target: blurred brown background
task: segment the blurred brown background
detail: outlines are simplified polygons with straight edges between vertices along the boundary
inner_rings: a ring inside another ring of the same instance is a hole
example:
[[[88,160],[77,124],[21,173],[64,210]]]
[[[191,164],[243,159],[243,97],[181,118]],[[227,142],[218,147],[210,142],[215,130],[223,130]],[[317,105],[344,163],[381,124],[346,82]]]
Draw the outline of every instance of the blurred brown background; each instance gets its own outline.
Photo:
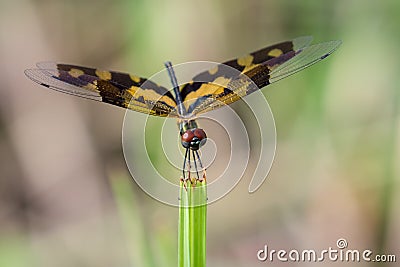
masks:
[[[140,190],[129,176],[122,153],[121,134],[124,110],[46,90],[24,77],[23,70],[34,66],[34,62],[51,60],[124,71],[147,77],[163,68],[162,64],[166,59],[178,63],[194,60],[224,61],[276,42],[304,35],[313,35],[315,43],[340,38],[344,43],[335,54],[323,62],[263,90],[270,104],[276,120],[278,142],[275,161],[266,183],[254,194],[247,194],[249,177],[245,178],[228,196],[208,207],[208,266],[242,266],[285,265],[277,262],[259,263],[255,253],[266,244],[272,249],[323,249],[334,247],[338,238],[346,238],[351,249],[371,249],[376,253],[399,254],[400,240],[399,170],[400,136],[399,129],[400,73],[399,47],[400,1],[377,1],[349,0],[327,1],[254,1],[152,1],[100,1],[1,0],[0,5],[0,266],[150,266],[143,255],[148,255],[155,266],[176,266],[178,210],[155,201]],[[114,182],[133,192],[129,214],[124,214],[116,203],[121,199],[112,189]],[[293,263],[304,267],[309,263]],[[335,265],[325,261],[324,266]]]

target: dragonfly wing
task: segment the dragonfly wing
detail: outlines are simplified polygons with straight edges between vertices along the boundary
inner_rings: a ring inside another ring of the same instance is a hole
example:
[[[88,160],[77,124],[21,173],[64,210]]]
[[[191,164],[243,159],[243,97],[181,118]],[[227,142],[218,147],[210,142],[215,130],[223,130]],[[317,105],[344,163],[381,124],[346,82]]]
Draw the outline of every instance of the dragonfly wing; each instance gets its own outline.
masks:
[[[306,47],[312,42],[312,36],[303,36],[295,39],[291,41],[287,41],[272,45],[243,56],[239,58],[227,61],[218,65],[213,69],[200,73],[193,78],[193,83],[184,84],[180,89],[182,99],[187,102],[192,100],[194,97],[198,97],[208,93],[208,94],[213,95],[213,91],[206,90],[208,86],[202,86],[201,82],[208,83],[217,82],[222,78],[232,78],[236,77],[242,73],[245,73],[256,66],[287,53],[297,51]]]
[[[48,88],[65,93],[110,104],[124,108],[152,115],[161,116],[176,116],[176,102],[171,92],[149,80],[132,75],[124,73],[112,71],[107,71],[91,68],[79,66],[47,62],[45,63],[38,63],[38,68],[25,70],[25,74],[34,81],[39,84]]]
[[[248,56],[247,64],[237,64],[246,66],[240,71],[235,67],[218,65],[217,71],[214,70],[208,71],[215,74],[207,77],[203,72],[194,78],[202,77],[202,81],[194,82],[189,86],[196,89],[185,95],[185,101],[187,100],[189,106],[188,109],[194,116],[232,103],[270,84],[278,81],[293,74],[318,62],[330,55],[340,46],[341,41],[333,41],[307,46],[309,38],[295,39],[292,43],[292,49],[286,50],[282,49],[279,51],[287,51],[286,53],[274,52],[277,56],[260,63],[250,56]],[[188,85],[182,85],[182,91],[187,89]],[[190,94],[198,98],[194,100],[190,98]],[[236,61],[241,63],[241,58]],[[248,55],[256,54],[256,52]]]

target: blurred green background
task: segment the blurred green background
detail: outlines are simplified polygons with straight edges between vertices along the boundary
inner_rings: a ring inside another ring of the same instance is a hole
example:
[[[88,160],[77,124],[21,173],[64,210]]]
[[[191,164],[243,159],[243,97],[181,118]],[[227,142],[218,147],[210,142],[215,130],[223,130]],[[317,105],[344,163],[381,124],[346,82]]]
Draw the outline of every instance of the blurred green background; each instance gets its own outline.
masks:
[[[106,1],[1,0],[0,8],[0,266],[176,266],[178,210],[155,201],[140,190],[130,177],[124,162],[121,144],[121,131],[124,113],[122,109],[45,90],[26,78],[22,72],[39,61],[52,60],[123,71],[147,77],[162,69],[164,60],[180,63],[195,60],[224,61],[280,41],[313,34],[316,43],[340,38],[344,43],[335,54],[322,62],[263,90],[274,113],[277,129],[277,150],[274,164],[267,180],[255,194],[248,194],[247,189],[250,177],[245,177],[233,191],[221,200],[209,206],[208,223],[208,266],[281,266],[279,262],[259,263],[255,253],[266,244],[272,249],[324,249],[335,246],[337,238],[346,238],[351,249],[372,249],[374,253],[399,254],[400,240],[399,170],[400,148],[400,77],[399,47],[400,1],[366,1],[362,0],[310,1],[277,0],[273,1],[178,1]],[[320,263],[329,267],[335,263]]]

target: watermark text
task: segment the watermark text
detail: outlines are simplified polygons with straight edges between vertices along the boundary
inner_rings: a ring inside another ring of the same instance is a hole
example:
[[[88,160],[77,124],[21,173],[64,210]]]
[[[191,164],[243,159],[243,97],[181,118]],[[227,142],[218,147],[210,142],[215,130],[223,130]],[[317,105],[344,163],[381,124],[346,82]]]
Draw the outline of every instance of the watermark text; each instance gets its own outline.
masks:
[[[263,249],[258,250],[257,255],[257,259],[260,261],[267,261],[274,262],[272,261],[291,262],[320,262],[327,261],[338,262],[336,261],[345,262],[396,262],[396,255],[392,254],[374,254],[373,251],[369,250],[348,249],[348,244],[346,239],[341,238],[337,240],[335,248],[331,247],[319,251],[312,249],[296,250],[298,249],[286,250],[282,249],[278,250],[269,248],[268,245],[264,245]]]

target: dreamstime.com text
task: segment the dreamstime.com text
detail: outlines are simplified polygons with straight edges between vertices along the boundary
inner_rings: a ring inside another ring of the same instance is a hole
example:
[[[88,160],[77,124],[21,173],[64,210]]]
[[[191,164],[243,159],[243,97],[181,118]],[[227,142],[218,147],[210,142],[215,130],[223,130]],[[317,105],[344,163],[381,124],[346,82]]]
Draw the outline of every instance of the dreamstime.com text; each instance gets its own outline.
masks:
[[[263,249],[258,250],[257,257],[259,261],[267,261],[271,262],[275,261],[288,262],[321,262],[325,261],[340,262],[362,262],[360,261],[369,262],[396,262],[396,255],[392,254],[374,254],[373,251],[369,250],[348,249],[348,244],[346,239],[341,238],[336,241],[336,248],[330,247],[326,249],[318,251],[313,249],[299,250],[294,249],[290,250],[282,250],[269,249],[266,244]]]

